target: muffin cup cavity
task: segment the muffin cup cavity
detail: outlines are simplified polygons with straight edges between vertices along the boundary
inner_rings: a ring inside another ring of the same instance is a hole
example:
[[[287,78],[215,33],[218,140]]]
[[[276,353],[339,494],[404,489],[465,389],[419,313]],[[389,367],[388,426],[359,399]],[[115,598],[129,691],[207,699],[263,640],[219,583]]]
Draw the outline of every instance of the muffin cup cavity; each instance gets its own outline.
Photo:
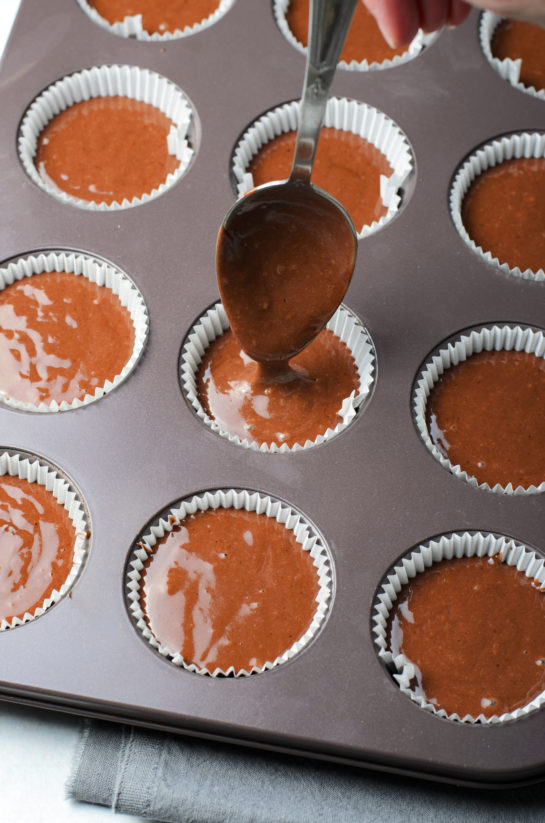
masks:
[[[415,689],[415,665],[402,653],[394,657],[388,648],[387,637],[387,627],[389,615],[403,586],[435,563],[461,557],[488,557],[501,556],[501,562],[514,567],[532,581],[540,589],[545,589],[545,560],[527,547],[506,536],[481,532],[462,532],[443,535],[423,544],[402,559],[388,574],[378,591],[373,608],[372,621],[374,640],[378,656],[392,676],[402,692],[423,709],[443,718],[470,724],[494,725],[524,717],[543,706],[545,702],[545,692],[541,693],[526,705],[512,712],[486,717],[483,713],[475,717],[469,714],[462,716],[456,713],[449,714],[443,709],[438,709]]]
[[[181,354],[179,375],[183,393],[190,406],[202,422],[222,437],[239,446],[256,451],[267,453],[289,453],[308,449],[330,440],[346,428],[353,420],[371,391],[374,381],[376,357],[372,340],[362,323],[342,304],[325,327],[331,331],[349,348],[354,358],[359,376],[359,387],[357,393],[353,393],[345,399],[339,413],[342,419],[334,429],[329,428],[315,439],[290,447],[286,443],[280,444],[274,442],[261,444],[241,438],[222,429],[218,423],[206,413],[199,399],[197,384],[197,372],[203,357],[209,345],[229,329],[229,323],[223,306],[219,301],[203,315],[193,327],[185,339]]]
[[[201,675],[242,677],[261,673],[277,667],[296,656],[314,638],[324,622],[330,607],[333,589],[333,569],[332,560],[326,547],[309,522],[298,512],[285,503],[268,495],[253,491],[232,489],[219,489],[204,492],[180,501],[167,513],[156,520],[136,542],[129,558],[126,573],[126,594],[129,611],[136,627],[146,641],[163,656],[179,667]],[[212,671],[187,662],[179,652],[171,650],[161,644],[148,625],[141,601],[142,572],[147,558],[152,553],[157,542],[176,527],[189,515],[213,509],[235,509],[262,514],[275,520],[293,533],[302,550],[310,553],[315,568],[319,589],[316,599],[316,608],[313,619],[303,635],[281,655],[265,663],[262,667],[254,666],[248,670],[237,670],[232,666],[225,670],[218,668]]]
[[[385,156],[393,170],[391,176],[380,175],[380,196],[387,213],[370,224],[356,227],[359,239],[372,234],[390,222],[400,209],[401,199],[399,192],[406,184],[414,168],[413,154],[406,137],[396,124],[384,113],[364,103],[346,99],[330,98],[327,103],[324,119],[324,126],[355,134],[372,144]],[[244,133],[235,147],[231,163],[232,174],[236,184],[237,197],[243,196],[255,187],[252,174],[248,170],[251,160],[267,142],[284,133],[297,130],[299,117],[299,101],[292,101],[267,112],[257,119]]]
[[[462,220],[462,206],[464,198],[474,180],[488,169],[515,158],[545,158],[545,134],[532,132],[508,135],[489,142],[471,154],[456,173],[451,187],[449,199],[451,216],[458,233],[465,243],[471,249],[485,261],[494,265],[504,272],[520,278],[537,281],[545,281],[545,271],[541,268],[536,271],[529,269],[522,270],[502,262],[490,252],[477,245],[470,236]]]
[[[128,311],[134,330],[134,341],[131,354],[121,371],[110,380],[106,380],[102,386],[98,386],[92,394],[88,393],[81,399],[76,398],[70,402],[64,400],[59,403],[55,400],[41,403],[37,405],[12,398],[0,387],[0,402],[13,408],[24,411],[44,413],[66,411],[80,408],[98,400],[122,383],[134,369],[144,349],[147,340],[149,324],[147,308],[140,292],[126,274],[114,266],[86,255],[65,251],[45,251],[18,258],[0,269],[0,291],[14,283],[41,273],[65,272],[69,275],[85,277],[91,282],[110,290],[118,297],[120,304]]]
[[[151,41],[160,42],[183,38],[199,33],[217,22],[233,6],[234,0],[221,0],[216,10],[208,17],[184,28],[171,31],[159,32],[149,32],[143,29],[142,22],[142,14],[128,15],[122,21],[111,23],[103,17],[85,0],[76,0],[81,9],[85,12],[94,23],[121,37],[132,38],[143,41]]]
[[[435,38],[437,34],[426,34],[419,30],[404,52],[379,62],[365,60],[347,62],[341,59],[338,63],[338,68],[351,71],[371,71],[385,69],[403,64],[417,57]],[[287,15],[289,0],[273,0],[273,13],[278,27],[285,38],[292,46],[305,55],[307,48],[294,36],[287,22]]]
[[[498,26],[505,18],[495,13],[487,11],[482,13],[479,23],[479,39],[483,53],[490,64],[506,82],[515,88],[538,99],[545,100],[545,90],[526,85],[520,81],[521,67],[522,63],[521,59],[499,58],[494,56],[492,52],[492,39]]]
[[[31,104],[24,115],[19,129],[18,142],[19,157],[26,172],[37,186],[63,203],[94,211],[105,211],[124,209],[144,204],[164,193],[182,177],[189,165],[195,151],[190,142],[193,114],[191,104],[182,91],[169,80],[157,73],[137,66],[121,65],[104,65],[92,67],[61,78],[43,91]],[[176,157],[180,165],[156,188],[140,196],[109,203],[82,199],[67,193],[49,183],[41,176],[34,163],[39,136],[47,124],[59,113],[82,101],[94,98],[119,96],[128,98],[155,106],[173,122],[167,140],[168,154]]]
[[[0,632],[22,625],[39,617],[68,594],[79,576],[85,562],[88,552],[90,531],[86,512],[82,500],[66,479],[61,475],[60,471],[37,456],[4,450],[0,455],[0,476],[9,475],[41,486],[51,493],[56,500],[67,511],[74,528],[73,560],[71,569],[64,583],[58,590],[54,590],[33,612],[26,612],[22,618],[15,617],[10,620],[4,619],[0,622]]]
[[[477,479],[444,457],[431,439],[426,420],[426,408],[428,399],[435,384],[447,370],[475,354],[486,351],[516,351],[531,354],[538,358],[545,359],[545,335],[541,330],[517,325],[493,325],[472,330],[443,344],[437,352],[427,360],[420,372],[413,390],[412,406],[415,423],[419,433],[427,449],[442,466],[454,475],[472,486],[501,494],[519,495],[540,493],[545,491],[545,482],[527,487],[497,484],[491,487],[487,482],[479,483]]]

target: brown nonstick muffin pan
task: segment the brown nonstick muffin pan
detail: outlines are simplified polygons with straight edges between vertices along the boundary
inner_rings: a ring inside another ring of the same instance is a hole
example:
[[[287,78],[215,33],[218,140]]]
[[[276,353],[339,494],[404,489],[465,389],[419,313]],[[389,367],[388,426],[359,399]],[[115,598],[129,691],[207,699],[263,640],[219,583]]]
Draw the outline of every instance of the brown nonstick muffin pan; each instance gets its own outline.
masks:
[[[216,24],[190,37],[160,43],[123,39],[94,24],[73,0],[23,0],[1,67],[0,169],[2,184],[2,261],[44,249],[80,251],[119,266],[141,290],[149,312],[149,339],[137,367],[115,391],[82,409],[38,415],[0,405],[0,447],[36,455],[60,468],[82,494],[92,527],[87,563],[69,595],[38,619],[0,634],[0,692],[3,699],[430,778],[486,786],[512,786],[545,777],[545,710],[498,725],[472,725],[441,719],[415,705],[402,694],[378,658],[371,627],[372,600],[383,577],[402,555],[434,536],[455,531],[487,531],[507,535],[537,551],[545,552],[544,495],[503,495],[472,487],[444,469],[424,447],[412,417],[410,394],[422,362],[445,340],[472,326],[499,323],[545,327],[544,284],[510,276],[477,256],[459,237],[449,214],[448,197],[451,179],[466,156],[483,143],[509,132],[545,130],[545,103],[508,85],[487,62],[479,45],[477,12],[460,29],[441,33],[415,60],[386,70],[366,72],[338,70],[331,94],[364,102],[389,115],[406,135],[415,156],[415,173],[405,186],[403,208],[385,228],[359,241],[356,270],[344,302],[366,325],[376,348],[375,387],[353,423],[328,443],[293,454],[265,454],[232,444],[203,425],[183,398],[178,375],[179,354],[192,324],[218,299],[215,269],[215,243],[219,224],[235,197],[229,162],[237,138],[263,112],[300,96],[305,59],[278,31],[269,1],[238,0]],[[305,516],[328,546],[334,568],[332,606],[321,630],[301,653],[274,670],[242,678],[202,676],[173,665],[144,642],[130,619],[124,580],[127,561],[136,539],[158,514],[193,493],[219,488],[251,489],[281,499]],[[26,108],[47,85],[77,70],[110,64],[135,65],[156,71],[180,86],[195,108],[190,137],[196,152],[188,170],[168,192],[138,207],[110,212],[88,211],[57,201],[28,179],[17,154],[17,133]]]

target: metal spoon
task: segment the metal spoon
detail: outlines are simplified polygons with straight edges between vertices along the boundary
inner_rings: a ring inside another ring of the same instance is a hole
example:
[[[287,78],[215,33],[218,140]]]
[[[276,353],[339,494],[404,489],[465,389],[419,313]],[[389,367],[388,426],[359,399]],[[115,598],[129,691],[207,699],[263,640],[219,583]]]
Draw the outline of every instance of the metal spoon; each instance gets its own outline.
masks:
[[[224,219],[218,235],[216,257],[219,291],[232,329],[240,345],[251,358],[274,366],[284,364],[314,338],[337,309],[348,287],[354,268],[357,245],[357,235],[350,217],[342,205],[326,192],[310,183],[310,178],[329,91],[341,50],[358,0],[312,0],[305,76],[293,164],[289,179],[260,186],[235,203]]]

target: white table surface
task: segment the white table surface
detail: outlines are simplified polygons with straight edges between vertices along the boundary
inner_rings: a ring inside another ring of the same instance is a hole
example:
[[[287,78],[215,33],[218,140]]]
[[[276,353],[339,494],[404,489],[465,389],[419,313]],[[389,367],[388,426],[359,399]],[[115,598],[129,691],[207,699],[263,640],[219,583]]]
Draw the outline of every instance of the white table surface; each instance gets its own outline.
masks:
[[[0,823],[91,823],[99,823],[114,817],[111,810],[86,804],[75,803],[65,799],[65,783],[69,774],[74,750],[77,744],[81,722],[78,718],[57,713],[17,706],[6,702],[0,702]],[[3,51],[21,0],[0,0],[0,57]],[[125,821],[142,821],[143,818],[118,814],[114,820]]]
[[[65,798],[65,784],[70,772],[74,751],[77,745],[81,721],[75,717],[54,712],[23,707],[8,703],[0,703],[0,822],[5,823],[100,823],[113,818],[114,814],[110,809],[83,803],[76,803]],[[120,822],[139,821],[143,818],[116,813],[115,820]]]

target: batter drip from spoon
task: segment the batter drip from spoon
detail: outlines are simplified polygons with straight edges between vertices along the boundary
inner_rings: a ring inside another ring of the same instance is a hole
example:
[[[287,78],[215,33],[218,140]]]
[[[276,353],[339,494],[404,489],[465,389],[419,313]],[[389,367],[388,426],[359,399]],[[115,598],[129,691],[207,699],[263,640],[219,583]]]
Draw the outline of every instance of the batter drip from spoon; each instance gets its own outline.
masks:
[[[233,333],[244,353],[258,363],[254,386],[285,394],[300,390],[312,376],[293,368],[290,361],[316,338],[341,303],[353,273],[357,247],[357,235],[348,213],[332,196],[309,183],[330,84],[357,0],[313,0],[307,63],[293,168],[288,180],[259,187],[235,204],[224,220],[218,236],[216,261],[219,291]]]

